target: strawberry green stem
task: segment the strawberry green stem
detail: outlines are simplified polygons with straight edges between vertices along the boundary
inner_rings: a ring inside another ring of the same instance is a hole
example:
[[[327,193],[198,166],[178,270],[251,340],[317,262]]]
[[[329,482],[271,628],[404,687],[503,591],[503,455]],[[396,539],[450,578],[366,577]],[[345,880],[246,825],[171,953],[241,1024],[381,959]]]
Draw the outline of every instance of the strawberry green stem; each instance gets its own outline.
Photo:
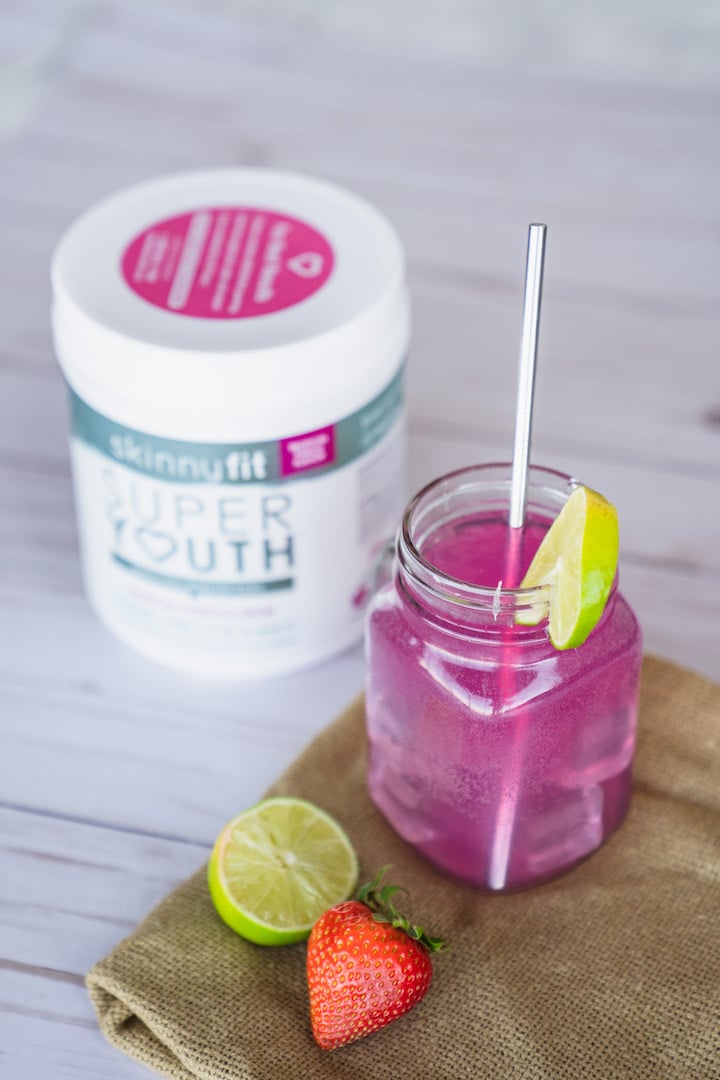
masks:
[[[382,885],[383,879],[390,867],[385,865],[374,879],[360,887],[357,893],[357,899],[368,907],[372,911],[375,921],[386,922],[406,933],[412,940],[416,941],[432,954],[449,948],[441,938],[430,936],[421,926],[412,925],[406,917],[397,910],[393,898],[397,892],[407,892],[401,885]]]

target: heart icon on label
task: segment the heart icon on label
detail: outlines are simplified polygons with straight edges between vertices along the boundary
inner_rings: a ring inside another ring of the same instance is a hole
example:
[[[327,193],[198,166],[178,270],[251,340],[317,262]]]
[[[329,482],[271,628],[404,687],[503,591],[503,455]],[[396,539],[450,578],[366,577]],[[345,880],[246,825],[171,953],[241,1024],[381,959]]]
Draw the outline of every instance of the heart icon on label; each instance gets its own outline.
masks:
[[[147,557],[157,563],[164,561],[174,554],[177,549],[177,542],[168,534],[155,532],[145,528],[140,527],[135,530],[135,538],[138,545]]]
[[[289,259],[286,264],[287,268],[297,275],[304,278],[311,278],[319,276],[322,272],[324,267],[324,259],[321,254],[314,252],[304,252]]]

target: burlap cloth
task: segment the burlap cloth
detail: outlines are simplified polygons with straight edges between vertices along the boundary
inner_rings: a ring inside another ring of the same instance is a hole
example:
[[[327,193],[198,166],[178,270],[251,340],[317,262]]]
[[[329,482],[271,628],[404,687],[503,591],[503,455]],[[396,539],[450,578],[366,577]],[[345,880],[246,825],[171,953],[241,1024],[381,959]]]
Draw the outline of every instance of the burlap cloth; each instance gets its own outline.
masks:
[[[720,687],[656,659],[645,659],[633,804],[625,824],[602,850],[560,880],[522,893],[487,897],[454,884],[435,873],[394,835],[366,796],[363,702],[356,702],[311,745],[271,790],[316,800],[347,827],[367,876],[390,862],[394,879],[409,887],[415,919],[452,942],[452,950],[435,958],[434,981],[425,1000],[397,1024],[331,1054],[316,1047],[310,1034],[304,970],[305,945],[266,949],[242,941],[217,918],[207,893],[204,868],[164,900],[131,936],[89,972],[87,984],[104,1033],[112,1043],[164,1076],[184,1080],[306,1080],[328,1077],[388,1080],[516,1078],[659,1080],[720,1077]]]

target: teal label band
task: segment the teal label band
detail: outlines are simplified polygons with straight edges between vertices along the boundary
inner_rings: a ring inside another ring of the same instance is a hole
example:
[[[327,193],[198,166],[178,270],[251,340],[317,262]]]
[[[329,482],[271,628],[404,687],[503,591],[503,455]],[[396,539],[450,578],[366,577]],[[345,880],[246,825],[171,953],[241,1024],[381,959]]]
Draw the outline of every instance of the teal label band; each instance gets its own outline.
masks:
[[[190,442],[164,438],[117,423],[91,408],[71,388],[70,393],[72,431],[75,437],[113,461],[137,473],[166,481],[187,484],[228,484],[239,485],[293,481],[339,469],[365,454],[391,430],[402,414],[404,399],[404,370],[402,366],[396,376],[374,399],[353,413],[326,427],[290,436],[280,440],[245,443]]]

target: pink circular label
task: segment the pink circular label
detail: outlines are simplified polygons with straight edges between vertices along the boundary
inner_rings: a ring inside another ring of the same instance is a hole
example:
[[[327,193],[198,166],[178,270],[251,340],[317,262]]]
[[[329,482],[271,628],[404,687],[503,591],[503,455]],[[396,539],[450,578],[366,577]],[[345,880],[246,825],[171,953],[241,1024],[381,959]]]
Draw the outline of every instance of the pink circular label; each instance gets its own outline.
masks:
[[[138,234],[124,251],[121,266],[125,282],[142,299],[165,310],[184,315],[212,319],[250,318],[279,311],[304,301],[319,290],[331,274],[334,260],[331,245],[315,228],[295,218],[263,209],[247,207],[202,208],[160,221]]]

